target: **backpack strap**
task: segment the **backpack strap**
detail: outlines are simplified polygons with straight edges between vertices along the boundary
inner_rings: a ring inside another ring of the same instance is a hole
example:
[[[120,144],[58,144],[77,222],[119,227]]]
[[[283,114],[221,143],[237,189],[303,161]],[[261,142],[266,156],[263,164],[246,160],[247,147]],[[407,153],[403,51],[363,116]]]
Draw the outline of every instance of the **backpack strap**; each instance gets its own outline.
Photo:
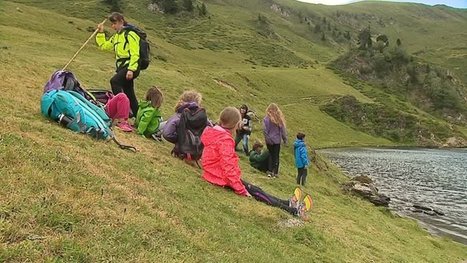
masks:
[[[137,152],[137,151],[136,147],[129,145],[125,145],[120,143],[115,137],[116,136],[112,136],[112,139],[121,149],[128,150],[135,152]]]

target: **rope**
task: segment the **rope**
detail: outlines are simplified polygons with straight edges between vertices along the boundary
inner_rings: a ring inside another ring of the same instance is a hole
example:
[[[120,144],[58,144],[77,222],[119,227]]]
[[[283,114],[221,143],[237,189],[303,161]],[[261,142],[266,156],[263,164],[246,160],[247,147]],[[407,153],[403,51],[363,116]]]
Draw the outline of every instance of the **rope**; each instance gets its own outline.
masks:
[[[85,42],[76,52],[73,56],[63,68],[62,71],[64,71],[69,65],[77,56],[80,52],[87,44],[97,33],[98,32],[98,28],[96,28],[96,29],[92,34]],[[102,24],[106,22],[107,19],[105,19],[102,23]]]

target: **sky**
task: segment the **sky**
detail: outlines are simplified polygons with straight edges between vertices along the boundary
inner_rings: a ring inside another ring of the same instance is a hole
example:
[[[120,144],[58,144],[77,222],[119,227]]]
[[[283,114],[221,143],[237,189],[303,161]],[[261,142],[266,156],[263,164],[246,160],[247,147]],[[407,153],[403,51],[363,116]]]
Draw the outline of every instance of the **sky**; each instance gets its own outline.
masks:
[[[459,8],[467,8],[467,0],[414,0],[394,0],[391,2],[412,2],[421,3],[429,5],[444,4],[448,6]],[[341,5],[355,2],[359,2],[361,0],[297,0],[303,2],[316,3],[328,5]]]

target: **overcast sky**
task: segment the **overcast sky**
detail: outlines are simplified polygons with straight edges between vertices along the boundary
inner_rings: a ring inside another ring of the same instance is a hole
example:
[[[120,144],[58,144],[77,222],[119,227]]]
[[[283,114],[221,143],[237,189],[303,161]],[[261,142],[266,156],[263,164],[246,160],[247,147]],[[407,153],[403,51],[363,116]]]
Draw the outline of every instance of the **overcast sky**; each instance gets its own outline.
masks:
[[[452,7],[463,8],[467,8],[467,0],[443,0],[445,1],[439,0],[394,0],[391,2],[413,2],[426,4],[431,5],[440,4],[444,4]],[[341,5],[350,3],[355,2],[359,2],[359,0],[297,0],[302,2],[317,3],[329,5]]]

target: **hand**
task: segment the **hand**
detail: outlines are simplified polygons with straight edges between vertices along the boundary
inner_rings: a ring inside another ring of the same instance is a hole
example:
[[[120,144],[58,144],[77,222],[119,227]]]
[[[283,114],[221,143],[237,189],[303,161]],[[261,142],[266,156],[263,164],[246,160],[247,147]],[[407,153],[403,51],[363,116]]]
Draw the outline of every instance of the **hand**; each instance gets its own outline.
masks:
[[[132,80],[133,78],[133,71],[128,70],[126,75],[126,79],[128,80]]]
[[[100,32],[100,33],[104,32],[104,23],[106,22],[103,22],[97,25],[98,32]]]

